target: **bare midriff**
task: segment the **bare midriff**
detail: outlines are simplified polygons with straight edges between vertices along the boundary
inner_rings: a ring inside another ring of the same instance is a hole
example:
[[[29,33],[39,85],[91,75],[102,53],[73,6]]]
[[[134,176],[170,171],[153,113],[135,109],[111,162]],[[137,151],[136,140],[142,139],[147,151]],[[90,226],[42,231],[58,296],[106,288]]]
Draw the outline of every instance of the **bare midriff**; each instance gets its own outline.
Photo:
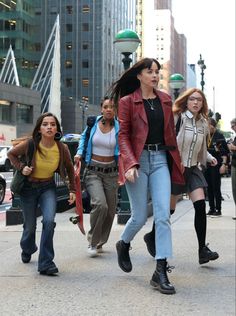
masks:
[[[97,161],[104,162],[110,162],[114,161],[114,156],[101,156],[93,154],[92,155],[92,159]]]

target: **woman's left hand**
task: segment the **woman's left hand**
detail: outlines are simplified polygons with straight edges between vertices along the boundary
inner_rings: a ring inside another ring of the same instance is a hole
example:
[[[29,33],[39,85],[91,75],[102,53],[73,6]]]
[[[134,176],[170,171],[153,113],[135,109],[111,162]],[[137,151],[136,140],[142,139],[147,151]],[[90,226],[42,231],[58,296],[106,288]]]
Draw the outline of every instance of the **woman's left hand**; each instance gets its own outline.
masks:
[[[220,167],[219,171],[221,175],[222,175],[226,173],[226,165],[224,164],[223,163]]]
[[[211,162],[211,166],[216,166],[217,164],[218,163],[216,158],[213,158]]]
[[[68,201],[69,205],[73,204],[75,201],[76,197],[75,193],[71,192],[70,192],[69,196],[69,200]]]

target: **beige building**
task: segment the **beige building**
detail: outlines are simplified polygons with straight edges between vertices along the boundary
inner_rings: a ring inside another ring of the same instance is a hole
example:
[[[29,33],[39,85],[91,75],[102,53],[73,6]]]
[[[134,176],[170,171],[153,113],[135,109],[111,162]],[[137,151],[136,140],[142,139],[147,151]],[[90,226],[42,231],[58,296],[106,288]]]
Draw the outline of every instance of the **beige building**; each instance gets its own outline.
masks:
[[[141,0],[137,0],[137,32],[141,40],[141,44],[137,52],[138,59],[145,57],[156,57],[162,66],[160,77],[159,88],[168,92],[168,93],[172,93],[172,92],[169,86],[169,78],[171,74],[178,73],[182,74],[185,79],[187,79],[187,58],[186,37],[182,34],[178,34],[174,26],[174,20],[171,9],[171,0],[151,0],[147,1]]]

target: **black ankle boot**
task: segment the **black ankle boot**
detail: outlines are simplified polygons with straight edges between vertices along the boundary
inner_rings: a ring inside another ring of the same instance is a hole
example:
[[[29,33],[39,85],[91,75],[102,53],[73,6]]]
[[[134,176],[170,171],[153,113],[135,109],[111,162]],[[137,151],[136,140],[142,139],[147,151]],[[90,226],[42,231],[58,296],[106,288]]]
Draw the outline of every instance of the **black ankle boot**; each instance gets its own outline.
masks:
[[[170,283],[168,279],[167,272],[171,272],[171,269],[168,265],[167,267],[167,263],[166,259],[158,259],[157,261],[156,270],[155,270],[151,280],[150,283],[153,287],[161,292],[161,293],[166,294],[176,294],[174,286]]]
[[[149,253],[152,257],[155,257],[155,232],[152,231],[144,235],[144,240],[146,244],[147,249]]]
[[[132,269],[132,265],[129,254],[130,244],[131,243],[126,243],[122,240],[121,240],[116,243],[117,254],[118,256],[118,263],[121,269],[125,272],[130,272]]]
[[[205,246],[200,250],[199,251],[199,264],[203,264],[209,262],[211,259],[211,261],[214,260],[218,259],[219,257],[218,253],[216,252],[211,251],[207,246],[208,246],[208,244]]]

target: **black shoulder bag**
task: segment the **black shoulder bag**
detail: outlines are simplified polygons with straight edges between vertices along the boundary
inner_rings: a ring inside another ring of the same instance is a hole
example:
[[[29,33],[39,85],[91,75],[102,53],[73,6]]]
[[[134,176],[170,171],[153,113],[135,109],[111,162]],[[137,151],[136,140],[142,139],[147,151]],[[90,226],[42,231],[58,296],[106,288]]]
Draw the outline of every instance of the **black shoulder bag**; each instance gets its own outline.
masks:
[[[26,176],[22,174],[21,170],[16,170],[14,173],[14,175],[10,185],[10,189],[13,194],[17,194],[19,195],[23,187],[25,182]],[[29,141],[29,142],[27,154],[25,161],[26,161],[26,165],[29,166],[31,165],[32,157],[33,159],[34,147],[34,142],[31,138]]]

